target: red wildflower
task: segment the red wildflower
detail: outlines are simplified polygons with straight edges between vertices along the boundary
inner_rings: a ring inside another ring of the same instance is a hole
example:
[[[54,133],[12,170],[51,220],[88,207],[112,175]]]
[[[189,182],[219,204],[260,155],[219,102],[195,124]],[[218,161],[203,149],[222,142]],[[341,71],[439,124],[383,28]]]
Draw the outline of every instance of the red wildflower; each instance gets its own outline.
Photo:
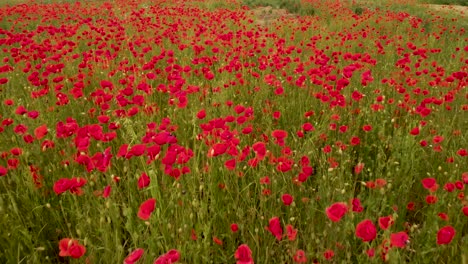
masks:
[[[147,220],[150,218],[151,214],[154,210],[155,209],[156,199],[152,198],[151,198],[147,200],[140,205],[138,213],[138,217],[143,220]]]
[[[458,155],[462,157],[468,156],[468,150],[464,149],[459,149],[457,152]]]
[[[197,118],[200,119],[204,119],[206,117],[206,113],[205,109],[200,110],[197,114]]]
[[[34,130],[34,134],[36,138],[37,140],[38,138],[38,140],[43,138],[48,132],[47,126],[46,125],[42,125],[38,127]]]
[[[364,209],[361,204],[361,200],[360,202],[359,198],[353,198],[351,201],[352,206],[352,210],[353,212],[357,212],[358,213],[363,211]]]
[[[296,239],[297,233],[297,229],[293,229],[295,228],[290,224],[289,223],[286,227],[287,232],[287,236],[290,241],[294,241]]]
[[[254,264],[254,261],[252,257],[252,253],[250,249],[247,244],[241,244],[237,249],[234,255],[236,259],[236,264]]]
[[[150,177],[145,173],[141,173],[143,174],[139,177],[138,182],[138,189],[142,189],[146,187],[150,184]]]
[[[294,199],[293,196],[292,196],[289,194],[283,194],[281,198],[284,205],[288,206],[292,204],[290,203],[292,203]]]
[[[364,125],[363,128],[364,131],[367,132],[371,131],[372,130],[372,126],[370,125]]]
[[[281,240],[283,235],[283,230],[281,226],[280,220],[278,217],[274,217],[269,220],[268,232],[269,230],[273,236],[275,236],[277,240]]]
[[[390,235],[390,240],[391,246],[395,247],[404,248],[409,241],[409,237],[406,232],[397,232],[399,233],[394,233]]]
[[[362,239],[363,242],[369,242],[375,239],[377,231],[375,226],[370,219],[366,219],[357,224],[356,229],[356,233],[355,233],[357,237]]]
[[[65,238],[59,241],[59,250],[60,248],[59,256],[64,257],[71,256],[69,257],[75,258],[79,258],[85,254],[86,250],[86,248],[77,241],[78,240],[67,238]]]
[[[438,231],[437,236],[437,244],[441,245],[444,244],[449,244],[452,240],[456,234],[456,233],[455,229],[451,226],[445,226]]]
[[[178,262],[180,258],[180,254],[177,250],[173,249],[172,249],[167,252],[167,253],[162,255],[155,260],[154,263],[155,264],[170,264]]]
[[[367,254],[369,258],[373,258],[375,255],[375,249],[373,248],[371,248],[367,250],[366,253]]]
[[[302,250],[297,250],[293,258],[295,263],[307,263],[307,258],[305,252]]]
[[[142,256],[144,253],[144,249],[140,248],[137,248],[137,249],[131,252],[124,260],[124,264],[133,264],[137,262]]]
[[[240,229],[239,228],[237,224],[235,223],[231,224],[230,227],[231,231],[235,233],[236,232]]]
[[[354,136],[354,137],[351,138],[351,145],[356,146],[360,144],[360,140],[359,137]]]
[[[213,242],[221,246],[223,245],[223,241],[217,237],[215,235],[213,238]]]
[[[227,160],[224,165],[225,165],[225,167],[229,170],[234,170],[236,166],[236,160],[234,159],[229,159],[231,160]]]
[[[287,138],[288,134],[286,131],[282,130],[274,130],[272,133],[272,135],[275,139],[275,143],[281,146],[285,145],[284,144],[284,139]]]
[[[194,241],[198,240],[197,239],[197,235],[195,229],[192,229],[191,232],[191,239]]]
[[[425,178],[421,180],[421,182],[424,188],[432,191],[434,187],[435,189],[437,185],[436,179],[434,178]]]
[[[126,155],[126,157],[127,159],[132,157],[135,156],[140,156],[144,154],[146,150],[146,145],[142,144],[138,144],[133,146],[132,147],[128,152]]]
[[[429,204],[435,204],[438,200],[437,196],[431,195],[427,195],[426,198],[426,203]]]
[[[336,222],[340,221],[343,216],[345,215],[348,210],[346,203],[338,202],[331,205],[331,206],[326,208],[326,212],[327,216],[331,221]]]
[[[8,172],[7,168],[4,167],[0,165],[0,177],[5,176]]]
[[[260,178],[260,184],[265,184],[267,185],[271,183],[269,176],[265,176],[265,177]]]
[[[354,168],[354,173],[356,174],[360,174],[364,168],[365,164],[363,163],[358,163]]]
[[[332,259],[334,255],[334,251],[329,249],[327,249],[323,254],[323,255],[326,260],[330,260]]]
[[[103,198],[106,198],[110,196],[111,188],[110,184],[109,186],[108,184],[104,189],[102,195]]]
[[[382,230],[386,230],[394,223],[393,218],[390,214],[389,216],[383,217],[379,217],[378,222],[379,226]]]
[[[445,213],[438,213],[438,217],[442,220],[447,221],[449,220],[449,216]]]
[[[267,153],[266,147],[264,142],[257,142],[252,145],[253,152],[254,151],[258,158],[263,159],[266,155],[266,151]]]
[[[308,123],[304,123],[302,126],[302,129],[306,132],[313,131],[314,129],[313,125],[311,123],[307,122]]]
[[[87,181],[86,179],[82,178],[74,178],[70,179],[66,178],[62,178],[55,182],[54,186],[53,187],[54,192],[58,195],[63,193],[67,191],[69,191],[74,194],[80,195],[84,192],[80,188],[85,185]]]
[[[468,206],[464,206],[462,209],[463,214],[468,217]]]
[[[455,188],[456,188],[454,183],[449,182],[444,185],[444,189],[448,192],[453,192]]]
[[[419,135],[420,131],[418,127],[413,128],[410,132],[410,134],[414,136]]]

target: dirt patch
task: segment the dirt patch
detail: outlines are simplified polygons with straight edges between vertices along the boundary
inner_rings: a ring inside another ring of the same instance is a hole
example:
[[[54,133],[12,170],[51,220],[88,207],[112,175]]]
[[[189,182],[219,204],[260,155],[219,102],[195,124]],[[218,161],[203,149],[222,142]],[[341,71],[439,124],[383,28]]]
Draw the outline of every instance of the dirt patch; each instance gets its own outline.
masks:
[[[297,16],[288,12],[287,10],[283,9],[277,9],[270,6],[266,6],[268,7],[259,7],[252,10],[251,11],[256,23],[262,26],[267,26],[269,25],[276,20],[280,18],[286,17],[287,18],[294,18]]]
[[[464,17],[468,17],[468,6],[448,5],[440,5],[428,4],[424,6],[426,6],[432,9],[440,11],[449,13],[453,13]]]

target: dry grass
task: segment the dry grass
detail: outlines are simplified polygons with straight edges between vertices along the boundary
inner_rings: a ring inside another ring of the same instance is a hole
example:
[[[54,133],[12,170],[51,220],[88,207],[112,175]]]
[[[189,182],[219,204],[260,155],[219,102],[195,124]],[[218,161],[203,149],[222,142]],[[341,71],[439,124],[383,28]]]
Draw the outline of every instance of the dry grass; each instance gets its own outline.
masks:
[[[467,17],[468,15],[468,6],[450,5],[442,5],[428,4],[425,6],[432,8],[432,9],[444,12],[455,14],[465,17]]]

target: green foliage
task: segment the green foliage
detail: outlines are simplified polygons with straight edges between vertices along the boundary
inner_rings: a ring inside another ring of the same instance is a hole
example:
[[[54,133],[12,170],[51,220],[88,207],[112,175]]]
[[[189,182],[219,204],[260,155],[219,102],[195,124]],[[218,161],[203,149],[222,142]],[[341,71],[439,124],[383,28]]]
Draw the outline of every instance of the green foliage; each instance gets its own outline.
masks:
[[[356,15],[361,15],[364,11],[365,10],[361,7],[355,7],[353,10]]]

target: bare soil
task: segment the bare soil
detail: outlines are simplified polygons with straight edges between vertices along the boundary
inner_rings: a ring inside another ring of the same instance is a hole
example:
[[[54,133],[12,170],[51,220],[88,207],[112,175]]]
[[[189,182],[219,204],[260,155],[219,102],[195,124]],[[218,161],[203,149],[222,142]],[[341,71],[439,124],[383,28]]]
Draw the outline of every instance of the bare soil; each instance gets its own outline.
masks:
[[[266,7],[259,7],[252,10],[251,11],[253,14],[256,23],[262,26],[267,26],[269,25],[276,20],[283,17],[289,18],[293,18],[297,16],[288,12],[287,10],[283,9],[277,9],[270,7],[272,6],[268,6]]]

